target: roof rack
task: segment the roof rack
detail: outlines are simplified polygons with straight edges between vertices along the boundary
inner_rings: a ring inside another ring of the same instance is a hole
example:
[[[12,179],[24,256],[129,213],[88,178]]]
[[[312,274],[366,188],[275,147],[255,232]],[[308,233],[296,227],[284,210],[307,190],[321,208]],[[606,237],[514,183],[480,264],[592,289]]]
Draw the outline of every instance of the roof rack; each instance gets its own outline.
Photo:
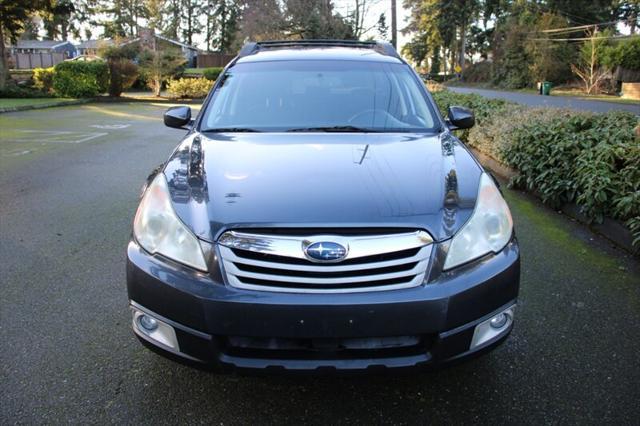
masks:
[[[287,47],[347,47],[372,49],[384,55],[395,57],[401,59],[401,57],[390,43],[386,42],[348,40],[329,40],[304,39],[302,40],[289,40],[273,41],[251,42],[245,44],[238,54],[238,58],[254,54],[265,49]]]

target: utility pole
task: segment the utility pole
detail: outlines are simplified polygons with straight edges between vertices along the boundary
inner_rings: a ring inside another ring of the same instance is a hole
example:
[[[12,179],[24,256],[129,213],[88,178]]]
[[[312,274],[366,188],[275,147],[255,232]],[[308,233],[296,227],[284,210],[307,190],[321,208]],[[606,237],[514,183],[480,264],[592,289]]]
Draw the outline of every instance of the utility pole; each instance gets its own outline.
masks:
[[[397,49],[397,26],[396,5],[396,0],[391,0],[391,37],[391,42],[395,49],[396,47]]]

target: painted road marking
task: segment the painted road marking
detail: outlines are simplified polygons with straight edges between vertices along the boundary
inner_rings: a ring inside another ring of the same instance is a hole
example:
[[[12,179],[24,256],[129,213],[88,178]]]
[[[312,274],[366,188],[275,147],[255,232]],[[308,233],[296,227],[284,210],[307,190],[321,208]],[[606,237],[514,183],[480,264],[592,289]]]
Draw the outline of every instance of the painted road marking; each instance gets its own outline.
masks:
[[[122,129],[126,128],[130,126],[130,124],[108,124],[104,125],[92,125],[88,127],[92,127],[100,129]]]
[[[22,151],[15,151],[4,154],[4,156],[12,156],[10,157],[17,156],[26,155],[31,153],[35,151],[33,150],[24,150]]]
[[[23,130],[19,129],[18,132],[37,135],[38,139],[34,140],[33,138],[12,138],[10,142],[33,142],[56,143],[78,144],[86,142],[109,134],[105,132],[84,132],[62,131]]]

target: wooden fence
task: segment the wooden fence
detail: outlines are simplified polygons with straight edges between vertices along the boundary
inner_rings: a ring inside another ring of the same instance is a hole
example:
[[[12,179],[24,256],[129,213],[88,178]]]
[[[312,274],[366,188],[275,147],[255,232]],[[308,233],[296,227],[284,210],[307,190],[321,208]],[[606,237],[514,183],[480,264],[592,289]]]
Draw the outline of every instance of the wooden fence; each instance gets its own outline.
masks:
[[[64,61],[65,57],[64,53],[13,53],[10,58],[12,62],[10,68],[19,69],[48,68]]]
[[[213,53],[209,53],[207,54],[198,54],[197,59],[197,68],[220,67],[224,67],[236,56],[232,54]]]

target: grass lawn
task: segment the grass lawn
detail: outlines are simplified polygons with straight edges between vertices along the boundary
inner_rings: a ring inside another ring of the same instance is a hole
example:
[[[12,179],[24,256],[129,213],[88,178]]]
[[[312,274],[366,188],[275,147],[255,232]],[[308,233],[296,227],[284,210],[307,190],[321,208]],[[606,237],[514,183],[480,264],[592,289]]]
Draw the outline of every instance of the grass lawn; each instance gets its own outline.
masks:
[[[584,93],[574,90],[568,90],[558,89],[554,90],[552,87],[551,96],[571,96],[587,100],[598,100],[618,103],[631,104],[638,104],[638,100],[629,99],[625,99],[618,96],[612,95],[588,95]],[[536,93],[538,91],[533,91]]]
[[[10,108],[15,107],[36,105],[55,104],[63,104],[71,101],[75,101],[77,99],[67,98],[0,98],[0,108]]]
[[[197,74],[201,75],[206,68],[187,68],[184,70],[184,74]]]

